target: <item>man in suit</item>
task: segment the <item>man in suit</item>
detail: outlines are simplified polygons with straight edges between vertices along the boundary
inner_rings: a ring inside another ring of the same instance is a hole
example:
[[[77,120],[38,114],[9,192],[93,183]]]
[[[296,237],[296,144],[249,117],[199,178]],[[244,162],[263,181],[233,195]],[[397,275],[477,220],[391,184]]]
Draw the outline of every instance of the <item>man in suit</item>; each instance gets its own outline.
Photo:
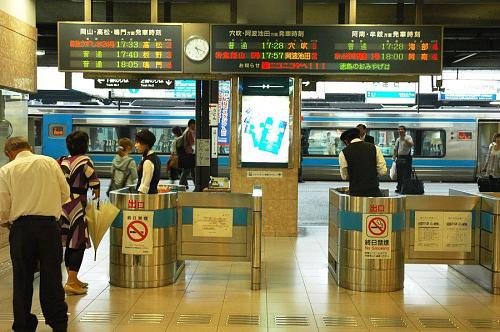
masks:
[[[367,134],[367,127],[363,124],[358,124],[357,127],[359,129],[360,133],[360,139],[366,142],[373,144],[375,144],[374,139],[374,137]]]
[[[370,197],[381,197],[382,195],[379,186],[379,176],[385,175],[387,171],[386,162],[379,148],[373,144],[365,142],[360,139],[360,132],[358,128],[353,128],[343,132],[340,138],[347,146],[339,153],[340,172],[343,180],[349,180],[349,194],[353,196]]]

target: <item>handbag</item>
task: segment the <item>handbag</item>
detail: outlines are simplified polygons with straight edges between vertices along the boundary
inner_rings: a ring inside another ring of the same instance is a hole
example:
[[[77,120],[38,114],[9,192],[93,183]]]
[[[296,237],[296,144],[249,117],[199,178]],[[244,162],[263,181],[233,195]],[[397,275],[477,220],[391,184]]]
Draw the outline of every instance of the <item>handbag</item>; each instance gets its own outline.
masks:
[[[396,161],[393,161],[392,165],[390,169],[389,175],[391,180],[395,181],[396,179],[397,181],[397,174]]]
[[[414,168],[413,167],[412,172],[410,178],[405,179],[402,184],[401,193],[403,194],[420,195],[424,194],[424,185],[422,181],[418,179],[417,175]]]
[[[478,175],[477,180],[478,187],[480,192],[488,192],[492,191],[492,185],[489,177],[486,172],[482,172]]]
[[[167,163],[167,170],[176,169],[180,167],[178,167],[179,161],[179,159],[177,155],[171,155]]]

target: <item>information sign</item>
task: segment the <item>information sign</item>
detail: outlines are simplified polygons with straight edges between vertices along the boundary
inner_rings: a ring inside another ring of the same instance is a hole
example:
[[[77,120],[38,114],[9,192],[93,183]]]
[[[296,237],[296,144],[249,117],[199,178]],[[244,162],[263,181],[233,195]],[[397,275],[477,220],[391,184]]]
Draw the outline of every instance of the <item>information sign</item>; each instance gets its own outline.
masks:
[[[210,139],[196,139],[196,166],[210,166]]]
[[[58,22],[58,62],[60,71],[99,72],[126,72],[147,73],[158,72],[162,73],[169,72],[182,72],[182,24],[114,23]]]
[[[415,211],[415,228],[414,251],[450,251],[469,252],[473,249],[471,247],[472,235],[472,212],[448,211]]]
[[[218,109],[218,144],[222,146],[228,146],[230,138],[230,102],[231,88],[230,81],[224,80],[219,81],[219,86]]]
[[[99,89],[100,88],[125,89],[170,89],[170,90],[175,88],[175,80],[153,79],[145,79],[113,78],[101,79],[94,79],[94,87]]]
[[[206,208],[193,208],[193,236],[200,237],[232,237],[233,223],[233,209]]]
[[[363,234],[362,238],[363,244],[362,255],[364,259],[390,259],[392,247],[391,241],[392,227],[392,214],[363,214]]]
[[[442,70],[442,26],[366,25],[336,26],[282,26],[264,25],[260,26],[244,25],[211,25],[211,71],[217,73],[283,73],[326,74],[330,73],[349,74],[440,74]]]
[[[153,254],[153,222],[154,212],[150,211],[124,211],[123,212],[123,223],[122,246],[122,254],[145,255]]]

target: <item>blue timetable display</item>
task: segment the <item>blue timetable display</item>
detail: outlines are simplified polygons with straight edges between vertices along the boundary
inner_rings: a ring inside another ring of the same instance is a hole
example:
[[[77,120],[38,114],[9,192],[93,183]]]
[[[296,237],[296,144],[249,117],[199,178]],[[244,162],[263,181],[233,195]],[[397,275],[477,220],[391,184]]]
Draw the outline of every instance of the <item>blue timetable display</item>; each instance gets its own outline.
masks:
[[[288,96],[242,96],[241,136],[241,161],[243,166],[249,166],[259,164],[287,165],[289,160],[290,124],[289,122],[290,118],[289,113],[290,101]]]

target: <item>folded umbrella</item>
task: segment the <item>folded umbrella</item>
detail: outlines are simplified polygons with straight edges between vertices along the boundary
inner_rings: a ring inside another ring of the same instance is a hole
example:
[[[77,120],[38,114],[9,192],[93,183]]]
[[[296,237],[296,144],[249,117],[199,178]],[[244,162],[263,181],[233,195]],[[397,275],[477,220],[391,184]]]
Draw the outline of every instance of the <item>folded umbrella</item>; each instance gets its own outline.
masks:
[[[92,201],[87,204],[86,210],[86,217],[89,235],[93,244],[94,250],[95,251],[94,260],[96,260],[96,255],[98,247],[102,239],[110,226],[119,213],[121,211],[108,201],[102,202],[96,201]]]

